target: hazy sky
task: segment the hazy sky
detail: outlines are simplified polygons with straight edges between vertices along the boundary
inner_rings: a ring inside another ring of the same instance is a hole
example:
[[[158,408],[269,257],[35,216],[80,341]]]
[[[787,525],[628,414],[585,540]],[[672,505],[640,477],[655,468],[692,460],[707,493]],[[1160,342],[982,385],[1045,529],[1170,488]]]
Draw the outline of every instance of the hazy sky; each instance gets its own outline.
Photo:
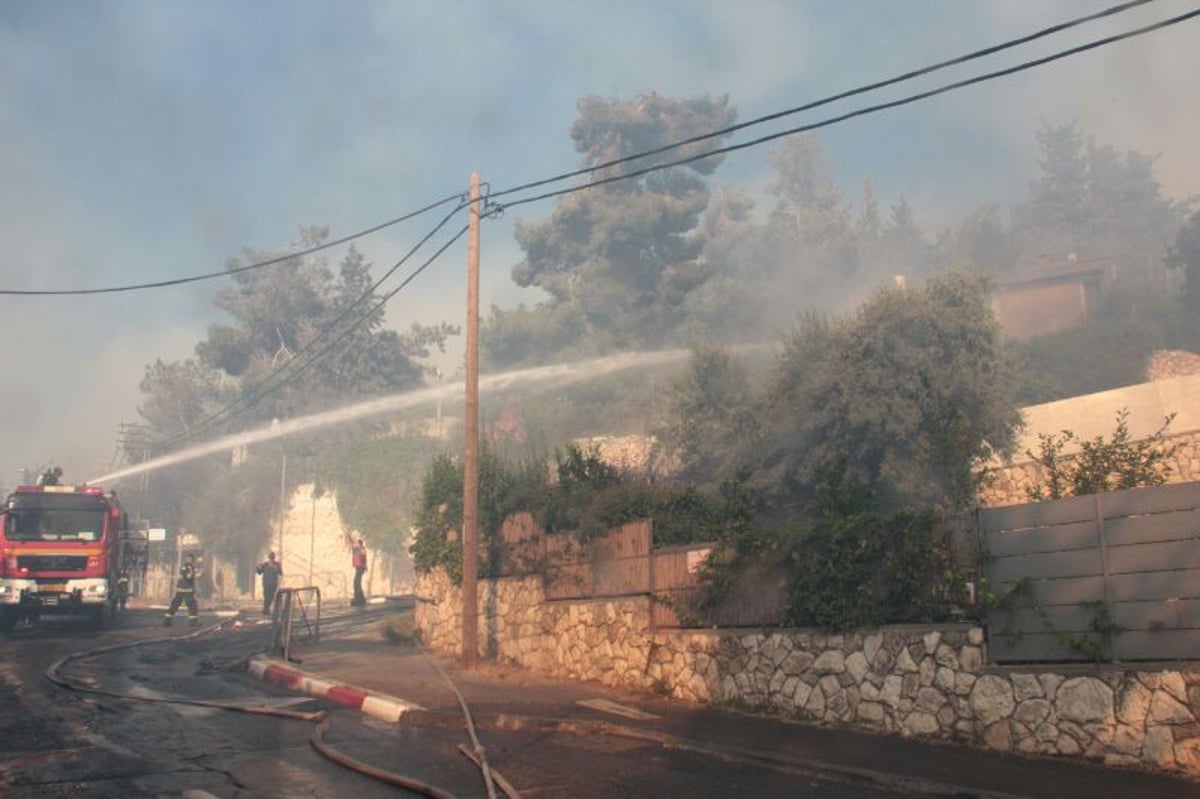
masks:
[[[576,2],[213,2],[2,0],[0,21],[0,288],[88,287],[177,277],[215,270],[245,245],[279,249],[294,241],[301,224],[329,224],[335,236],[376,223],[463,188],[473,168],[497,189],[572,167],[576,158],[567,135],[579,96],[590,94],[626,98],[651,90],[670,95],[728,93],[744,120],[1002,40],[1111,3],[913,0]],[[1174,198],[1200,194],[1200,166],[1193,143],[1200,137],[1200,20],[1028,73],[829,129],[822,139],[840,185],[855,190],[869,174],[885,203],[907,194],[926,230],[947,226],[978,201],[1017,201],[1037,168],[1033,133],[1040,123],[1075,121],[1102,143],[1160,154],[1157,175]],[[138,384],[146,362],[186,357],[216,316],[210,300],[220,281],[125,295],[55,298],[0,297],[1,484],[11,484],[18,468],[58,462],[76,479],[104,468],[114,451],[118,422],[137,420]],[[464,254],[460,245],[391,303],[391,323],[462,321]],[[1162,1],[969,68],[915,83],[922,88],[1190,10],[1194,2]],[[484,304],[514,305],[523,296],[508,277],[517,255],[508,218],[486,223],[483,233]],[[434,220],[424,218],[359,243],[381,272]],[[715,176],[718,181],[753,185],[764,180],[767,147],[730,157]],[[519,209],[527,219],[548,214],[547,203]]]

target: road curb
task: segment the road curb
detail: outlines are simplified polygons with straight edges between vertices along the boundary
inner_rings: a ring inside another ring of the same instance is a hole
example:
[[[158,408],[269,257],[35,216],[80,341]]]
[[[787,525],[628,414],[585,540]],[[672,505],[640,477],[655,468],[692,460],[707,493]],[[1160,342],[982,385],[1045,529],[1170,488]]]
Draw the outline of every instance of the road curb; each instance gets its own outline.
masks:
[[[612,735],[662,746],[668,749],[687,751],[733,763],[759,766],[874,790],[882,789],[900,795],[932,799],[1028,799],[1021,794],[968,786],[920,776],[895,774],[869,768],[836,763],[816,758],[756,750],[734,745],[689,739],[670,732],[601,720],[550,716],[534,716],[510,713],[474,713],[474,722],[481,731],[526,731],[559,735]],[[461,728],[461,717],[457,712],[419,709],[415,708],[405,720],[405,725]]]
[[[248,668],[250,674],[257,678],[315,698],[322,698],[342,706],[359,710],[364,714],[380,720],[397,723],[406,712],[424,709],[420,706],[393,696],[368,690],[360,687],[308,674],[281,661],[261,656],[255,656],[249,661]]]

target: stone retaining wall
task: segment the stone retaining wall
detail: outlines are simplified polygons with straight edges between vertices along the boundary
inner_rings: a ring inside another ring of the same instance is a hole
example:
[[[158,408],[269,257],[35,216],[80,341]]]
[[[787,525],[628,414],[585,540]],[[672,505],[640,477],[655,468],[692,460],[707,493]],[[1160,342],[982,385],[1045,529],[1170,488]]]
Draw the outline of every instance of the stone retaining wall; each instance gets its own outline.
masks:
[[[729,704],[815,722],[856,726],[878,731],[961,741],[999,750],[1083,757],[1113,764],[1150,766],[1200,776],[1200,671],[1142,671],[1071,666],[1000,670],[987,667],[983,628],[968,625],[898,626],[842,635],[800,629],[769,631],[651,631],[648,598],[639,597],[583,602],[544,602],[540,579],[535,577],[480,582],[480,647],[488,656],[552,676],[662,693],[685,701]],[[438,572],[419,580],[417,623],[430,647],[455,655],[461,650],[460,591]]]
[[[1029,490],[1044,483],[1041,477],[1041,468],[1032,461],[1023,461],[995,469],[989,473],[987,482],[978,494],[979,503],[986,506],[1002,506],[1029,502]],[[1172,457],[1165,460],[1171,470],[1167,479],[1169,484],[1200,481],[1200,431],[1167,438],[1166,443],[1177,448]],[[1024,452],[1019,457],[1026,457]]]

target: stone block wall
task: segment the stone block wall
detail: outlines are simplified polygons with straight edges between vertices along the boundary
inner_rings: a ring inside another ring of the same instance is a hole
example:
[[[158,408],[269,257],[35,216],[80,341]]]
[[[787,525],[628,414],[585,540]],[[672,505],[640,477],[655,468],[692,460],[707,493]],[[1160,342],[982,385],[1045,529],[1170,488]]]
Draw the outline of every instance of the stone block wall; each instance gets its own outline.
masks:
[[[988,479],[978,496],[980,504],[987,506],[1002,506],[1029,502],[1028,490],[1042,484],[1040,477],[1040,467],[1032,461],[1023,461],[997,468],[990,472]],[[1176,447],[1173,456],[1166,461],[1171,470],[1166,482],[1173,484],[1200,480],[1200,432],[1194,432],[1167,438],[1167,443]],[[1026,457],[1023,452],[1018,457]]]
[[[488,656],[552,676],[667,694],[679,700],[728,704],[819,723],[856,726],[882,732],[953,740],[999,750],[1081,757],[1114,764],[1148,766],[1200,776],[1200,670],[1141,671],[1117,667],[1044,666],[1002,670],[988,667],[984,629],[972,625],[897,626],[840,635],[802,629],[766,631],[651,630],[649,600],[643,597],[577,602],[545,602],[537,577],[480,582],[480,647]],[[418,585],[417,624],[430,647],[453,655],[461,652],[460,592],[443,574],[423,576]]]

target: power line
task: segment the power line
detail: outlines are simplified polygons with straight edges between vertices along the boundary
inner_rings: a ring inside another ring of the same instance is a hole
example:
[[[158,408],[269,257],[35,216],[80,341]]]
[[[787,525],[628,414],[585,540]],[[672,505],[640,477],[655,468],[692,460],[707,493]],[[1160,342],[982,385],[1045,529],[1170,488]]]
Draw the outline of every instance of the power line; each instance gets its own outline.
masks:
[[[374,292],[450,221],[466,204],[460,203],[440,220],[438,224],[409,249],[400,259],[320,332],[299,349],[284,365],[280,372],[273,372],[255,385],[250,387],[249,396],[245,395],[200,421],[195,428],[191,428],[167,439],[165,444],[170,445],[211,427],[218,422],[232,418],[239,411],[248,408],[272,390],[267,385],[314,347],[325,337],[332,334],[343,321],[358,307],[372,296]],[[353,328],[373,314],[375,308],[349,328]]]
[[[830,104],[845,99],[897,84],[1016,47],[1086,23],[1118,14],[1155,0],[1132,0],[1080,17],[1050,26],[1029,34],[886,79],[835,94],[795,107],[762,116],[710,132],[648,150],[552,176],[491,193],[489,197],[496,198],[569,179],[727,135],[748,128]]]
[[[1131,0],[1105,9],[1044,28],[1030,34],[890,78],[833,95],[796,107],[787,109],[656,148],[491,193],[492,198],[513,194],[659,154],[715,138],[905,81],[1019,46],[1083,24],[1117,14],[1148,3],[1154,0]],[[23,289],[0,289],[0,295],[19,296],[57,296],[110,294],[169,287],[208,280],[279,264],[294,258],[307,256],[369,235],[432,210],[461,197],[455,193],[411,212],[368,228],[319,245],[242,266],[187,277],[133,284],[84,289],[37,290]],[[675,161],[661,167],[675,166],[732,150],[715,150],[697,157]],[[546,194],[508,204],[517,205],[556,195]],[[594,186],[609,181],[597,181]],[[635,175],[647,174],[642,170]],[[778,135],[791,135],[787,132]]]
[[[243,398],[202,421],[199,426],[168,440],[173,443],[203,431],[292,382],[380,309],[467,231],[465,226],[395,289],[389,292],[369,311],[344,330],[331,342],[288,373],[289,366],[326,335],[330,335],[352,310],[362,303],[422,245],[465,205],[458,193],[401,217],[339,240],[285,256],[219,273],[156,283],[101,289],[50,291],[30,291],[0,290],[0,294],[78,294],[107,293],[180,284],[262,267],[329,248],[420,214],[458,198],[461,203],[378,282],[340,315],[328,328],[312,340],[278,372],[272,373]],[[507,207],[513,207],[575,192],[759,145],[783,137],[835,124],[849,119],[908,104],[954,90],[1013,74],[1103,46],[1177,24],[1200,14],[1198,10],[1004,69],[949,84],[897,100],[864,108],[818,122],[632,172],[591,181],[585,184],[521,199],[505,204],[493,204],[493,216]],[[493,198],[577,176],[713,138],[922,75],[1019,45],[1099,18],[1115,14],[1152,1],[1135,0],[963,56],[893,78],[707,134],[634,155],[494,193]],[[268,385],[282,375],[283,379],[273,385]]]
[[[298,375],[326,355],[352,332],[379,310],[399,292],[406,287],[439,257],[467,233],[469,226],[464,225],[458,232],[444,243],[420,266],[407,276],[399,285],[382,296],[378,302],[365,314],[293,372],[283,381],[269,390],[276,390],[294,382]]]
[[[203,281],[259,269],[326,250],[366,236],[416,217],[455,200],[461,200],[461,194],[453,194],[411,212],[337,239],[294,252],[245,265],[193,276],[152,282],[86,289],[35,290],[15,289],[0,289],[0,295],[38,296],[90,295],[118,293],[168,287]]]
[[[357,328],[368,320],[400,291],[407,286],[466,232],[466,225],[393,289],[386,293],[365,313],[344,329],[339,335],[300,364],[299,359],[310,352],[325,336],[332,334],[351,311],[371,296],[378,287],[465,206],[460,205],[449,214],[379,280],[346,309],[324,330],[302,347],[279,371],[273,372],[249,390],[248,394],[219,410],[189,429],[166,439],[162,445],[169,446],[206,431],[221,422],[228,421],[269,395],[292,383],[299,375],[320,360]],[[270,384],[282,375],[283,379],[270,386]],[[289,367],[297,362],[299,365],[289,371]]]
[[[1155,0],[1131,0],[1105,9],[1044,28],[1030,34],[890,78],[833,95],[796,107],[787,109],[656,148],[534,181],[492,193],[491,198],[505,196],[677,149],[728,134],[912,79],[1022,45],[1086,23],[1121,13]],[[111,294],[168,287],[203,281],[275,265],[297,257],[304,257],[369,235],[422,214],[461,197],[456,193],[406,214],[326,243],[242,266],[182,278],[97,288],[48,290],[0,289],[0,295],[19,296],[54,296]],[[681,160],[667,165],[671,166],[690,162]]]
[[[780,138],[825,127],[854,118],[909,104],[955,90],[1014,74],[1104,46],[1169,27],[1200,15],[1200,8],[1190,12],[1139,28],[1106,37],[1013,66],[948,84],[896,100],[870,106],[806,125],[800,126],[737,144],[711,150],[692,156],[622,174],[599,179],[577,186],[516,200],[506,204],[492,203],[489,215],[498,215],[507,207],[513,207],[568,194],[623,180],[633,179],[650,173],[755,146]],[[293,381],[295,376],[321,358],[421,272],[442,252],[465,233],[465,227],[399,286],[381,299],[372,310],[358,320],[327,346],[274,386],[266,386],[278,373],[269,377],[246,398],[219,413],[233,413],[240,404],[247,408],[270,392],[277,390]],[[1126,4],[1115,9],[1123,9],[1136,4]],[[591,172],[601,167],[594,167],[583,172]],[[182,437],[174,437],[172,443]]]
[[[512,201],[505,204],[495,204],[496,211],[573,193],[620,181],[632,179],[651,173],[756,146],[785,137],[834,125],[851,119],[910,104],[942,94],[1024,71],[1108,45],[1178,24],[1200,15],[1198,9],[1145,26],[1096,40],[1020,64],[940,86],[934,89],[910,95],[899,99],[862,108],[813,123],[798,126],[733,145],[717,148],[695,155],[621,174],[596,179],[583,184]],[[583,171],[594,172],[597,167]]]
[[[300,374],[320,360],[343,340],[411,282],[466,233],[469,227],[464,226],[394,289],[385,294],[369,311],[344,330],[333,340],[295,369],[282,380],[274,385],[265,387],[266,380],[252,391],[252,395],[233,405],[242,404],[242,408],[235,408],[233,413],[226,417],[227,420],[248,409],[269,394],[282,389],[296,380]],[[204,432],[213,425],[209,424],[188,432],[189,436]],[[176,443],[183,438],[176,436],[165,443]]]

